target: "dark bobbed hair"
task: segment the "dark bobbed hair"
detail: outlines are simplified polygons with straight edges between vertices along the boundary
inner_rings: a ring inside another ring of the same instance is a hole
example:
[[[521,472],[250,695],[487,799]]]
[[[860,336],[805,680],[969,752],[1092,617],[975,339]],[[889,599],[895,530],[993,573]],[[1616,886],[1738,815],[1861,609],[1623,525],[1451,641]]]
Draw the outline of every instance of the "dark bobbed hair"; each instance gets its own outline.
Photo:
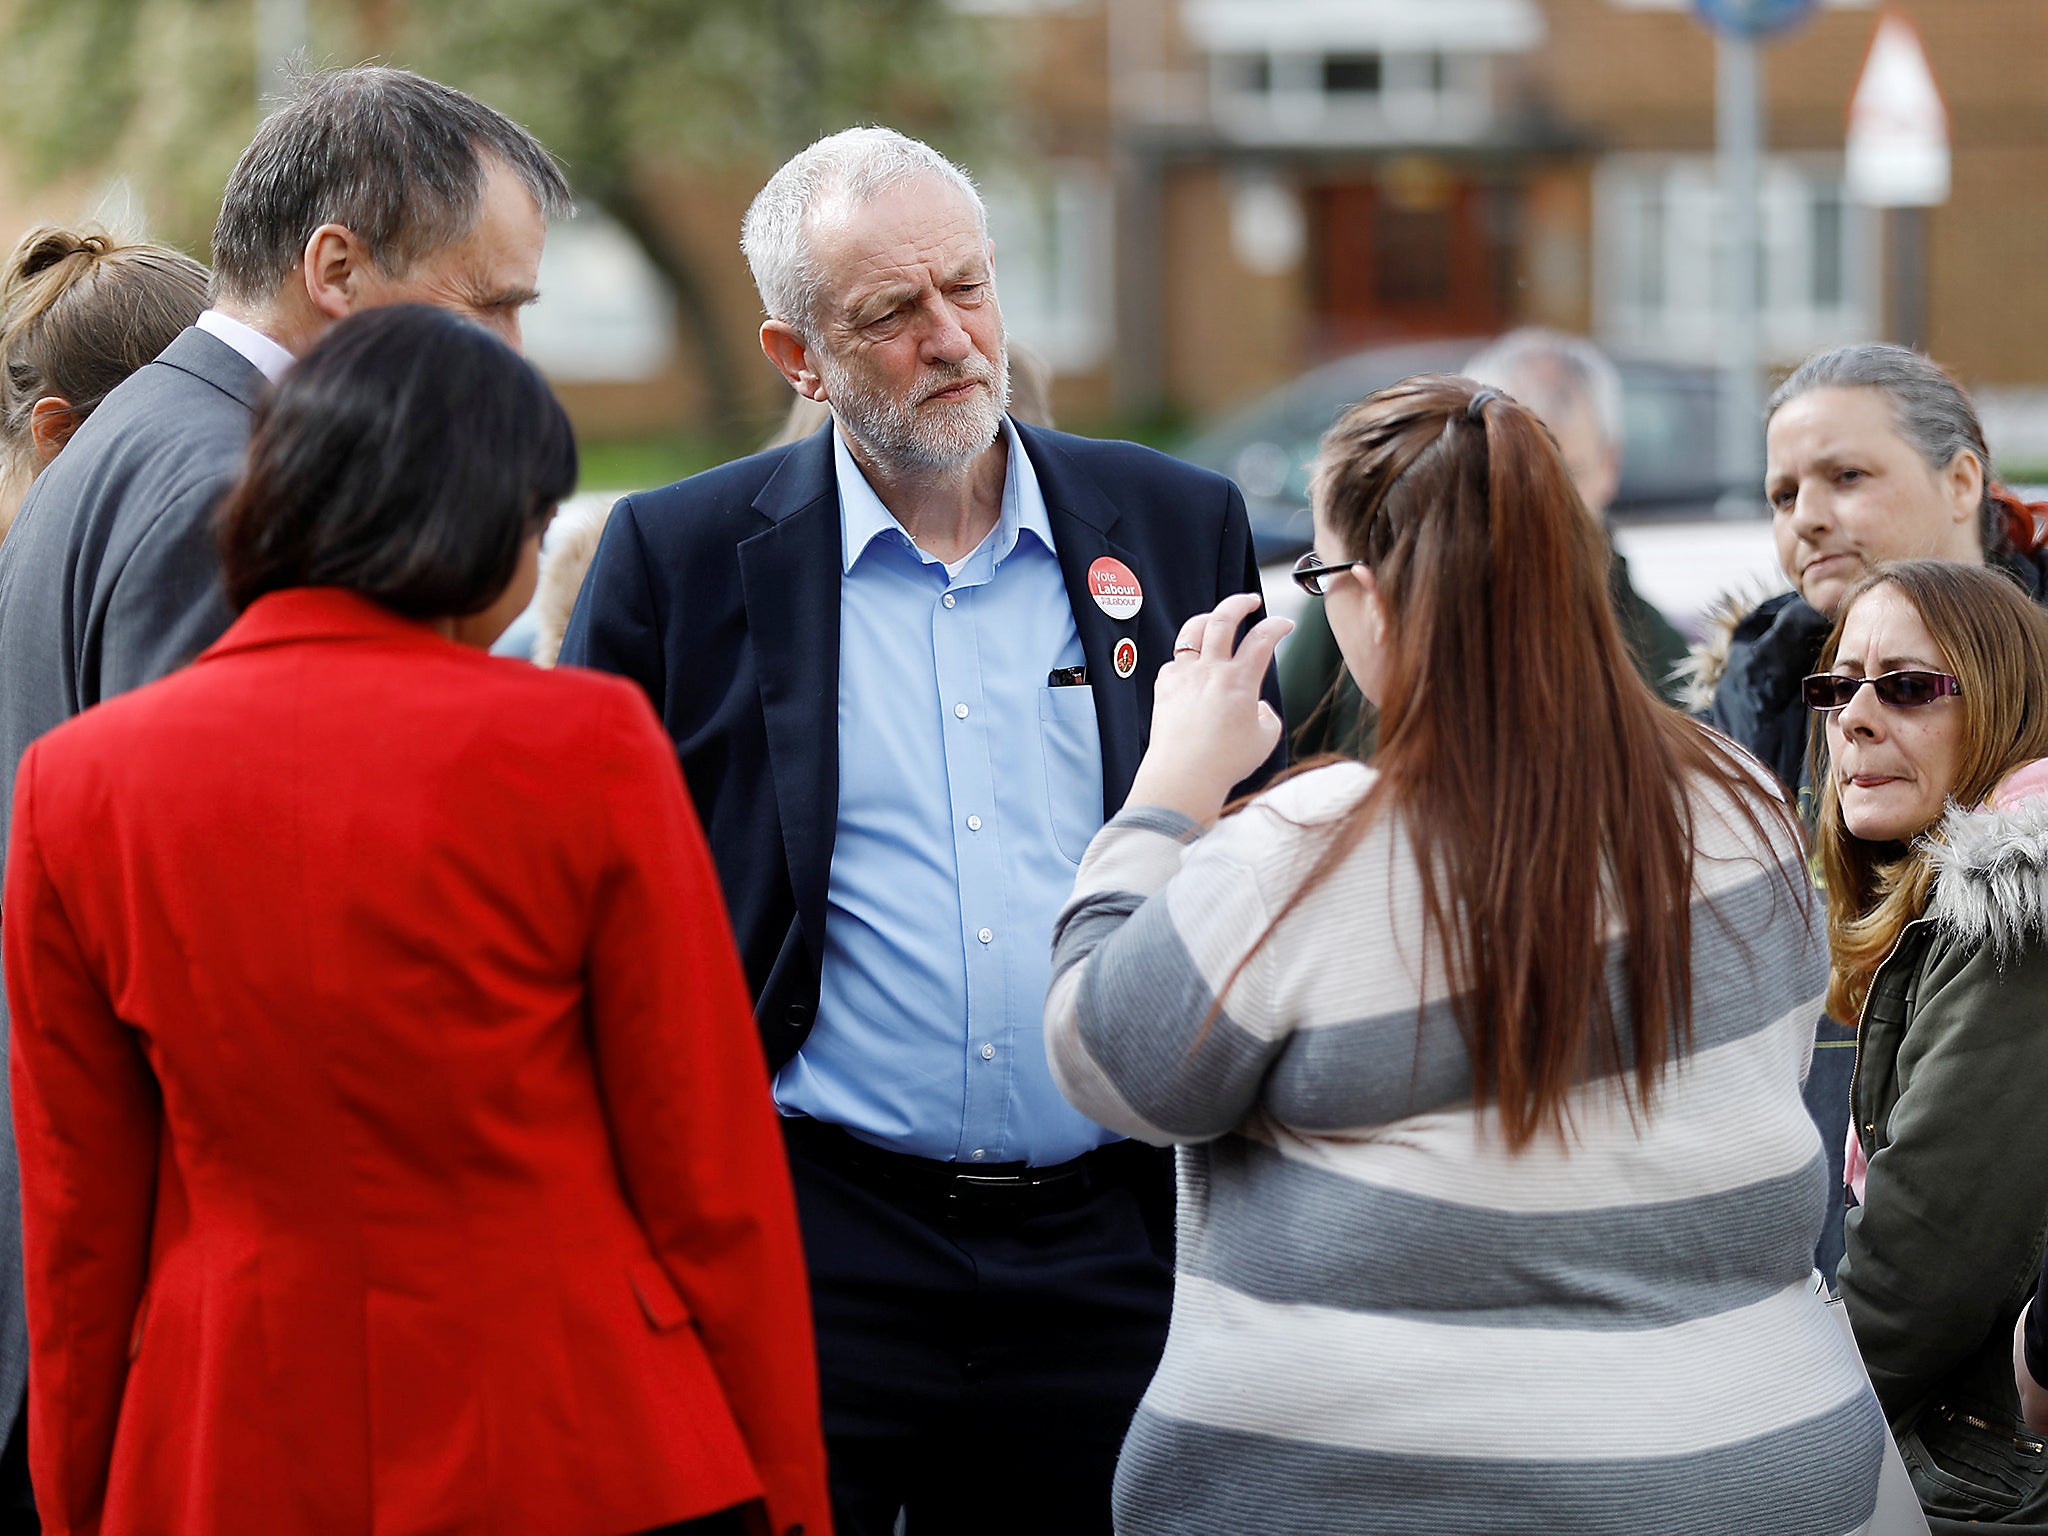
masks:
[[[501,162],[516,175],[547,218],[558,221],[574,211],[566,179],[548,151],[526,129],[459,90],[399,68],[365,66],[303,75],[246,147],[226,185],[211,244],[217,294],[255,304],[269,299],[298,263],[314,229],[331,222],[353,231],[383,272],[400,276],[421,258],[466,236],[480,215],[489,159]]]
[[[540,530],[577,480],[577,454],[568,417],[537,370],[494,335],[452,314],[426,305],[401,305],[369,310],[338,322],[259,408],[243,475],[217,514],[216,531],[229,601],[237,612],[268,592],[303,586],[342,586],[413,619],[456,617],[481,611],[502,593],[514,575],[522,541]]]
[[[1421,375],[1379,392],[1347,411],[1322,439],[1311,496],[1342,548],[1324,553],[1367,562],[1388,620],[1375,782],[1360,803],[1331,824],[1318,859],[1259,941],[1262,945],[1302,899],[1339,868],[1380,816],[1395,816],[1407,833],[1421,881],[1425,941],[1454,985],[1452,1009],[1472,1059],[1474,1103],[1494,1105],[1511,1151],[1550,1131],[1564,1137],[1569,1094],[1592,1073],[1615,1073],[1636,1108],[1647,1111],[1664,1069],[1690,1049],[1697,789],[1714,790],[1768,847],[1799,848],[1798,826],[1751,761],[1666,705],[1641,680],[1608,601],[1608,552],[1599,526],[1586,516],[1553,439],[1528,408],[1465,377]],[[1628,936],[1618,1007],[1608,988],[1608,932],[1617,921]],[[1778,873],[1795,903],[1803,873],[1795,856]]]

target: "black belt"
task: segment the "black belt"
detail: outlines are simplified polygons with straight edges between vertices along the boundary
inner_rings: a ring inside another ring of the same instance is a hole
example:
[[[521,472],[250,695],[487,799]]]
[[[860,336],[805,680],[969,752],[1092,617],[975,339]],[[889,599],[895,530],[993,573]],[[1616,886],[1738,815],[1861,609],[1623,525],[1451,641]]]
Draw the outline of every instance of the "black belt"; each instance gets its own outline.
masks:
[[[796,1153],[889,1199],[915,1201],[955,1215],[1018,1216],[1075,1207],[1114,1180],[1119,1144],[1103,1147],[1061,1164],[1044,1166],[947,1162],[892,1151],[865,1141],[840,1128],[806,1117],[784,1117],[782,1126],[787,1144]]]

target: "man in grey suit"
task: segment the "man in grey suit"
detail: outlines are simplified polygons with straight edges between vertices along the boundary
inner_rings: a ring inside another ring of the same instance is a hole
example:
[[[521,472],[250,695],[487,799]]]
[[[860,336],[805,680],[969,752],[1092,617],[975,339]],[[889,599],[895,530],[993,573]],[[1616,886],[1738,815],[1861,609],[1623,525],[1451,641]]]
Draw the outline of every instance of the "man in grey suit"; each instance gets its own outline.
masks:
[[[522,128],[461,92],[400,70],[367,67],[309,76],[260,129],[227,183],[213,239],[213,305],[154,361],[111,392],[36,483],[0,552],[0,850],[18,762],[32,740],[93,703],[154,680],[190,661],[230,623],[210,534],[211,513],[236,476],[260,394],[337,319],[362,308],[421,301],[462,312],[517,346],[521,310],[534,299],[547,220],[570,212],[569,190],[549,153]],[[7,1437],[0,1473],[0,1518],[31,1530],[24,1451],[27,1344],[22,1292],[19,1186],[4,1070],[0,1070],[0,1107],[11,1133],[0,1137],[0,1420]]]

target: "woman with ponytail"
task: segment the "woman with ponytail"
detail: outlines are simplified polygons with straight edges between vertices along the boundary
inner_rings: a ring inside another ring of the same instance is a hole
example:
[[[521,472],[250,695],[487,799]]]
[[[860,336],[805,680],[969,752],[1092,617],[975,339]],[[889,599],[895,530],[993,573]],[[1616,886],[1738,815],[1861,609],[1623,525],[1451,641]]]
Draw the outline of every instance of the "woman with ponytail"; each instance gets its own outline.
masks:
[[[1799,1089],[1825,974],[1823,938],[1794,817],[1754,763],[1658,700],[1633,666],[1607,597],[1604,546],[1539,421],[1496,391],[1443,377],[1411,379],[1356,406],[1325,437],[1313,483],[1315,543],[1295,579],[1324,604],[1349,670],[1381,713],[1376,758],[1305,768],[1226,816],[1223,800],[1276,739],[1257,684],[1283,623],[1268,619],[1233,646],[1249,598],[1191,622],[1159,680],[1150,743],[1124,810],[1093,841],[1056,934],[1046,1042],[1061,1087],[1082,1111],[1127,1134],[1181,1145],[1177,1295],[1166,1353],[1124,1445],[1115,1496],[1121,1536],[1278,1531],[1850,1532],[1871,1519],[1883,1442],[1882,1419],[1847,1340],[1807,1284],[1826,1162]]]
[[[154,357],[205,308],[209,272],[199,262],[160,245],[121,242],[103,233],[42,226],[27,232],[0,269],[0,537],[4,535],[31,483],[105,396],[118,384]]]

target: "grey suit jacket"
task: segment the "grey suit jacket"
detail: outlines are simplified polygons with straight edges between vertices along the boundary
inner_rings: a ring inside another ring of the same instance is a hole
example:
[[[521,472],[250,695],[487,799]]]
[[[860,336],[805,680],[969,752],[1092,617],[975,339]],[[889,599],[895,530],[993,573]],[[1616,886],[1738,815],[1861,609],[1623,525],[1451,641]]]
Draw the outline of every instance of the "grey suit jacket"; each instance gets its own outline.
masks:
[[[232,617],[225,603],[210,528],[211,513],[237,476],[265,380],[254,366],[216,337],[195,327],[183,331],[159,356],[111,392],[34,485],[0,551],[0,862],[19,760],[35,738],[101,700],[154,680],[187,663],[224,631]],[[24,1406],[28,1348],[23,1300],[19,1178],[4,1060],[4,994],[0,994],[0,1107],[9,1133],[0,1137],[0,1435],[10,1434]],[[0,1491],[0,1508],[14,1501],[12,1489]]]

